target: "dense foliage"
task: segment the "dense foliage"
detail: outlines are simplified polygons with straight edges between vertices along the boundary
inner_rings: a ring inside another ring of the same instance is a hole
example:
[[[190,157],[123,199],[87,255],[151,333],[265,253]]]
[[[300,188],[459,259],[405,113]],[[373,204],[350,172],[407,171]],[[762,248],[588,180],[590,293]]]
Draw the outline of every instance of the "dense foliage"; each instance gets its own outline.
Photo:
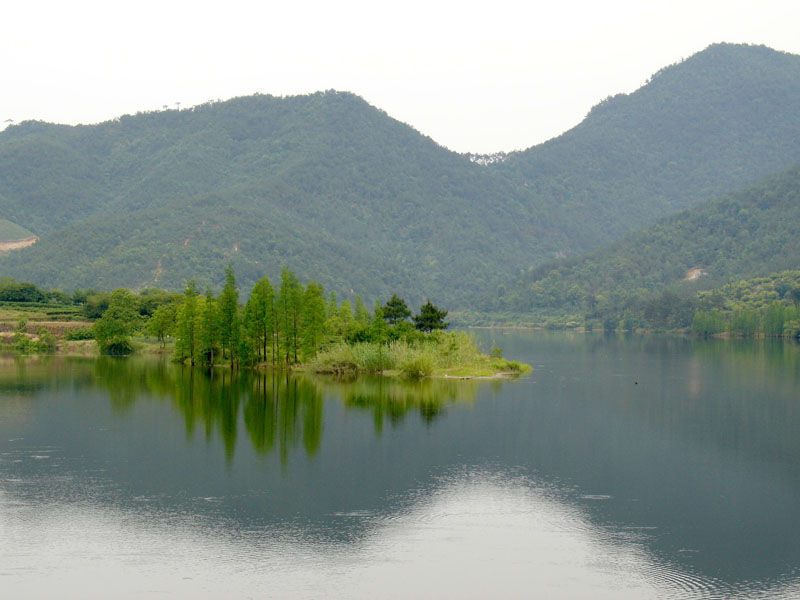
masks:
[[[760,335],[778,337],[800,337],[800,271],[786,271],[763,277],[732,282],[718,289],[699,293],[697,299],[698,310],[694,316],[692,323],[692,331],[702,335],[710,335],[725,332],[733,335],[746,336]]]
[[[0,216],[41,236],[39,243],[0,258],[1,273],[52,287],[72,288],[161,287],[179,291],[192,276],[200,289],[223,286],[223,267],[231,262],[242,284],[249,289],[265,273],[275,282],[284,263],[303,280],[314,279],[344,296],[359,288],[370,302],[403,288],[414,306],[424,301],[423,290],[459,308],[472,304],[483,294],[507,296],[501,286],[531,264],[592,248],[671,213],[790,166],[800,150],[800,58],[761,47],[715,45],[679,64],[664,69],[637,92],[608,99],[595,107],[580,125],[554,140],[485,166],[444,148],[350,94],[331,92],[284,98],[253,96],[177,110],[126,116],[100,125],[71,127],[28,121],[0,132]]]
[[[91,329],[103,353],[124,354],[131,351],[130,337],[139,329],[157,338],[163,347],[169,337],[175,339],[174,357],[177,361],[211,366],[229,361],[231,366],[270,363],[274,366],[288,366],[312,360],[321,352],[329,352],[333,346],[349,346],[351,351],[360,344],[371,344],[379,350],[391,342],[401,342],[408,349],[422,345],[439,345],[444,338],[428,335],[433,330],[443,330],[448,326],[442,319],[447,314],[428,301],[414,317],[415,327],[409,322],[410,310],[390,311],[405,306],[405,301],[394,294],[384,306],[376,304],[374,311],[368,311],[360,296],[355,296],[355,311],[347,298],[340,303],[333,291],[327,299],[321,285],[313,281],[304,286],[292,271],[286,268],[281,271],[280,286],[274,287],[267,276],[260,278],[251,291],[245,304],[239,303],[239,290],[233,267],[226,268],[225,285],[217,297],[208,289],[201,295],[192,279],[182,295],[156,294],[155,289],[138,296],[125,289],[114,290],[108,297],[107,305]],[[148,315],[142,309],[153,295],[162,299]]]
[[[800,168],[796,167],[745,190],[713,200],[664,220],[651,228],[629,235],[617,242],[597,251],[531,268],[503,296],[485,298],[483,308],[510,316],[525,313],[532,321],[557,317],[581,321],[585,315],[599,319],[637,311],[636,306],[652,301],[653,297],[668,291],[679,297],[692,297],[697,291],[719,286],[733,279],[747,278],[800,265],[800,239],[796,232],[800,217]]]
[[[526,186],[539,201],[531,206],[536,238],[555,228],[560,233],[559,245],[551,250],[565,254],[586,250],[652,223],[655,219],[756,182],[764,176],[788,168],[797,162],[800,121],[797,95],[800,91],[800,57],[776,52],[762,46],[716,44],[678,64],[660,70],[637,92],[610,97],[593,108],[581,124],[555,139],[520,153],[512,154],[495,168]]]
[[[190,277],[202,288],[221,285],[224,266],[230,262],[248,289],[264,273],[276,280],[284,263],[303,279],[318,278],[321,284],[344,295],[358,288],[371,300],[389,295],[393,289],[406,289],[412,303],[422,302],[422,289],[449,300],[480,288],[485,278],[499,282],[501,263],[517,268],[526,263],[519,243],[524,229],[517,222],[522,209],[508,183],[463,156],[449,151],[350,94],[330,92],[287,98],[256,96],[202,105],[189,110],[141,114],[89,127],[67,127],[28,122],[0,132],[0,213],[33,230],[41,239],[36,245],[0,258],[1,272],[48,286],[109,288],[158,286],[179,291]],[[476,277],[465,284],[460,274],[468,271]]]

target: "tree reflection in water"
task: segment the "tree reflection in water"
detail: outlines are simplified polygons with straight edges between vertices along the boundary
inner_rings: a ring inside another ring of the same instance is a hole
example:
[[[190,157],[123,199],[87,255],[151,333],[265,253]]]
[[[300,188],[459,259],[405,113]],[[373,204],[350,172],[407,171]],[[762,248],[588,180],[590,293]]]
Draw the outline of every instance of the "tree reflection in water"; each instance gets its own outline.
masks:
[[[339,398],[347,408],[371,411],[376,433],[382,432],[385,421],[395,426],[410,413],[417,413],[428,423],[442,416],[447,406],[457,402],[472,402],[482,382],[439,379],[413,381],[375,376],[348,380],[282,372],[231,371],[227,369],[201,369],[160,361],[104,358],[76,363],[79,375],[72,380],[80,385],[99,385],[104,389],[115,412],[125,413],[143,398],[166,398],[182,413],[188,437],[195,437],[199,425],[208,441],[214,434],[222,438],[227,459],[233,459],[239,427],[243,426],[255,450],[264,455],[277,449],[284,465],[291,452],[301,445],[308,456],[314,456],[320,448],[323,429],[323,397]],[[494,380],[491,387],[498,388],[503,384]]]

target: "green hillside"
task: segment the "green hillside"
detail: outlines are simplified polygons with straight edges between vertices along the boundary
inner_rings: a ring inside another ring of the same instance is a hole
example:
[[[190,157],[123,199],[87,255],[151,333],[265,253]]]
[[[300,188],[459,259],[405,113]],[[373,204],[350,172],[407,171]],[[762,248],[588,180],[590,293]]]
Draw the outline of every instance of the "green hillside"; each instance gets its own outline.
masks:
[[[329,92],[282,98],[260,95],[207,104],[188,109],[139,114],[92,126],[63,126],[29,121],[0,132],[0,214],[41,236],[37,245],[0,257],[0,273],[49,287],[181,287],[186,277],[200,276],[199,285],[217,285],[225,264],[232,261],[245,289],[263,272],[275,278],[283,265],[344,295],[359,289],[369,300],[407,289],[414,305],[427,296],[453,307],[473,305],[532,265],[597,246],[701,200],[730,191],[790,165],[800,152],[800,58],[761,47],[717,45],[661,72],[636,93],[607,100],[596,107],[579,126],[552,141],[512,155],[504,163],[484,166],[450,151],[349,93]]]
[[[800,266],[800,238],[797,234],[797,225],[800,221],[800,166],[770,177],[759,184],[705,203],[672,216],[649,228],[629,235],[606,247],[583,255],[541,265],[528,271],[500,299],[486,298],[483,308],[492,311],[530,315],[539,318],[600,312],[615,309],[618,313],[655,294],[670,290],[685,296],[700,290],[718,287],[733,279],[746,279]],[[694,269],[697,279],[688,279]]]
[[[30,231],[12,222],[5,219],[0,219],[0,242],[16,241],[30,238],[34,235]]]
[[[155,284],[178,289],[189,276],[201,276],[200,284],[218,284],[220,267],[232,261],[246,287],[264,272],[275,277],[285,263],[303,278],[318,277],[325,286],[345,294],[356,288],[375,298],[408,285],[418,303],[424,294],[451,299],[478,291],[484,279],[498,281],[497,265],[508,261],[518,268],[526,263],[519,244],[524,234],[515,219],[524,212],[520,203],[515,206],[507,184],[464,156],[451,152],[350,94],[328,92],[289,98],[254,96],[201,106],[191,110],[139,115],[96,126],[67,128],[31,122],[12,129],[8,138],[0,137],[7,153],[29,141],[40,155],[45,131],[53,140],[48,149],[59,153],[59,164],[76,163],[69,184],[82,172],[86,177],[86,193],[54,198],[45,184],[47,173],[0,179],[5,184],[6,210],[41,234],[40,244],[1,263],[4,272],[51,286],[141,286]],[[7,173],[15,172],[12,159],[28,164],[31,157],[16,150],[6,162]],[[471,271],[476,276],[465,285],[461,274]],[[497,240],[492,231],[506,234]]]
[[[763,176],[792,167],[800,155],[800,57],[759,46],[716,44],[676,65],[660,70],[637,92],[610,97],[594,107],[581,124],[549,142],[515,154],[495,169],[518,180],[531,191],[536,234],[556,228],[561,234],[560,245],[550,249],[560,255],[590,249],[654,222],[658,218],[760,180]]]

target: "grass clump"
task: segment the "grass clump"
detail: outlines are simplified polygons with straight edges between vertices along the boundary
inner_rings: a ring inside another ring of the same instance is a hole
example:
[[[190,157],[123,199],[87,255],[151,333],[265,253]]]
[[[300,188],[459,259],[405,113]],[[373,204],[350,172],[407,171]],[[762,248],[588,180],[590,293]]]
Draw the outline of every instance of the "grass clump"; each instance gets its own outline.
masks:
[[[441,332],[434,332],[422,339],[401,339],[385,344],[374,342],[351,343],[339,342],[321,352],[307,364],[307,368],[315,372],[341,375],[360,373],[380,373],[388,371],[397,371],[406,378],[417,379],[431,376],[486,377],[504,373],[522,374],[530,370],[529,366],[502,358],[496,351],[493,356],[481,354],[470,334],[463,332]]]
[[[309,365],[310,369],[315,372],[341,375],[358,372],[359,368],[352,345],[344,343],[337,343],[313,358]]]
[[[308,366],[313,372],[342,375],[361,372],[378,373],[395,368],[395,362],[388,346],[376,343],[366,342],[351,344],[344,342],[338,342],[319,354],[311,360]]]
[[[403,375],[409,378],[415,379],[430,376],[434,371],[434,358],[424,351],[423,352],[415,353],[403,359],[398,365],[400,370]]]

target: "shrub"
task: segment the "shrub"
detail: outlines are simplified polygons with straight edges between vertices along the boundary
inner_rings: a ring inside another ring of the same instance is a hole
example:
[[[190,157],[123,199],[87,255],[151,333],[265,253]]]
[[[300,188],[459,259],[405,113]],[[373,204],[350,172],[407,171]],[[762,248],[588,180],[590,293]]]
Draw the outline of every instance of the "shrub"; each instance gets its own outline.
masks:
[[[120,341],[116,341],[104,346],[103,349],[104,354],[115,356],[124,356],[133,353],[134,349],[130,342],[126,340],[122,340]]]
[[[51,332],[44,328],[40,328],[37,332],[38,339],[35,343],[37,352],[44,352],[51,353],[56,351],[56,341]]]
[[[394,362],[393,357],[388,346],[375,343],[361,343],[353,346],[353,351],[356,362],[361,370],[369,372],[380,372],[394,368]]]
[[[434,362],[431,356],[424,352],[412,353],[407,356],[398,365],[400,370],[404,376],[411,378],[419,378],[431,375],[434,369]]]
[[[310,364],[312,370],[319,373],[326,373],[339,374],[354,373],[359,369],[351,346],[343,343],[339,343],[334,345],[328,349],[317,354]]]
[[[367,342],[354,344],[341,343],[335,344],[328,349],[321,352],[311,360],[310,366],[313,371],[321,373],[344,374],[359,372],[379,372],[393,368],[395,363],[394,357],[389,346]]]
[[[74,341],[77,340],[88,340],[95,339],[91,327],[87,328],[84,327],[71,330],[65,334],[65,339]]]

